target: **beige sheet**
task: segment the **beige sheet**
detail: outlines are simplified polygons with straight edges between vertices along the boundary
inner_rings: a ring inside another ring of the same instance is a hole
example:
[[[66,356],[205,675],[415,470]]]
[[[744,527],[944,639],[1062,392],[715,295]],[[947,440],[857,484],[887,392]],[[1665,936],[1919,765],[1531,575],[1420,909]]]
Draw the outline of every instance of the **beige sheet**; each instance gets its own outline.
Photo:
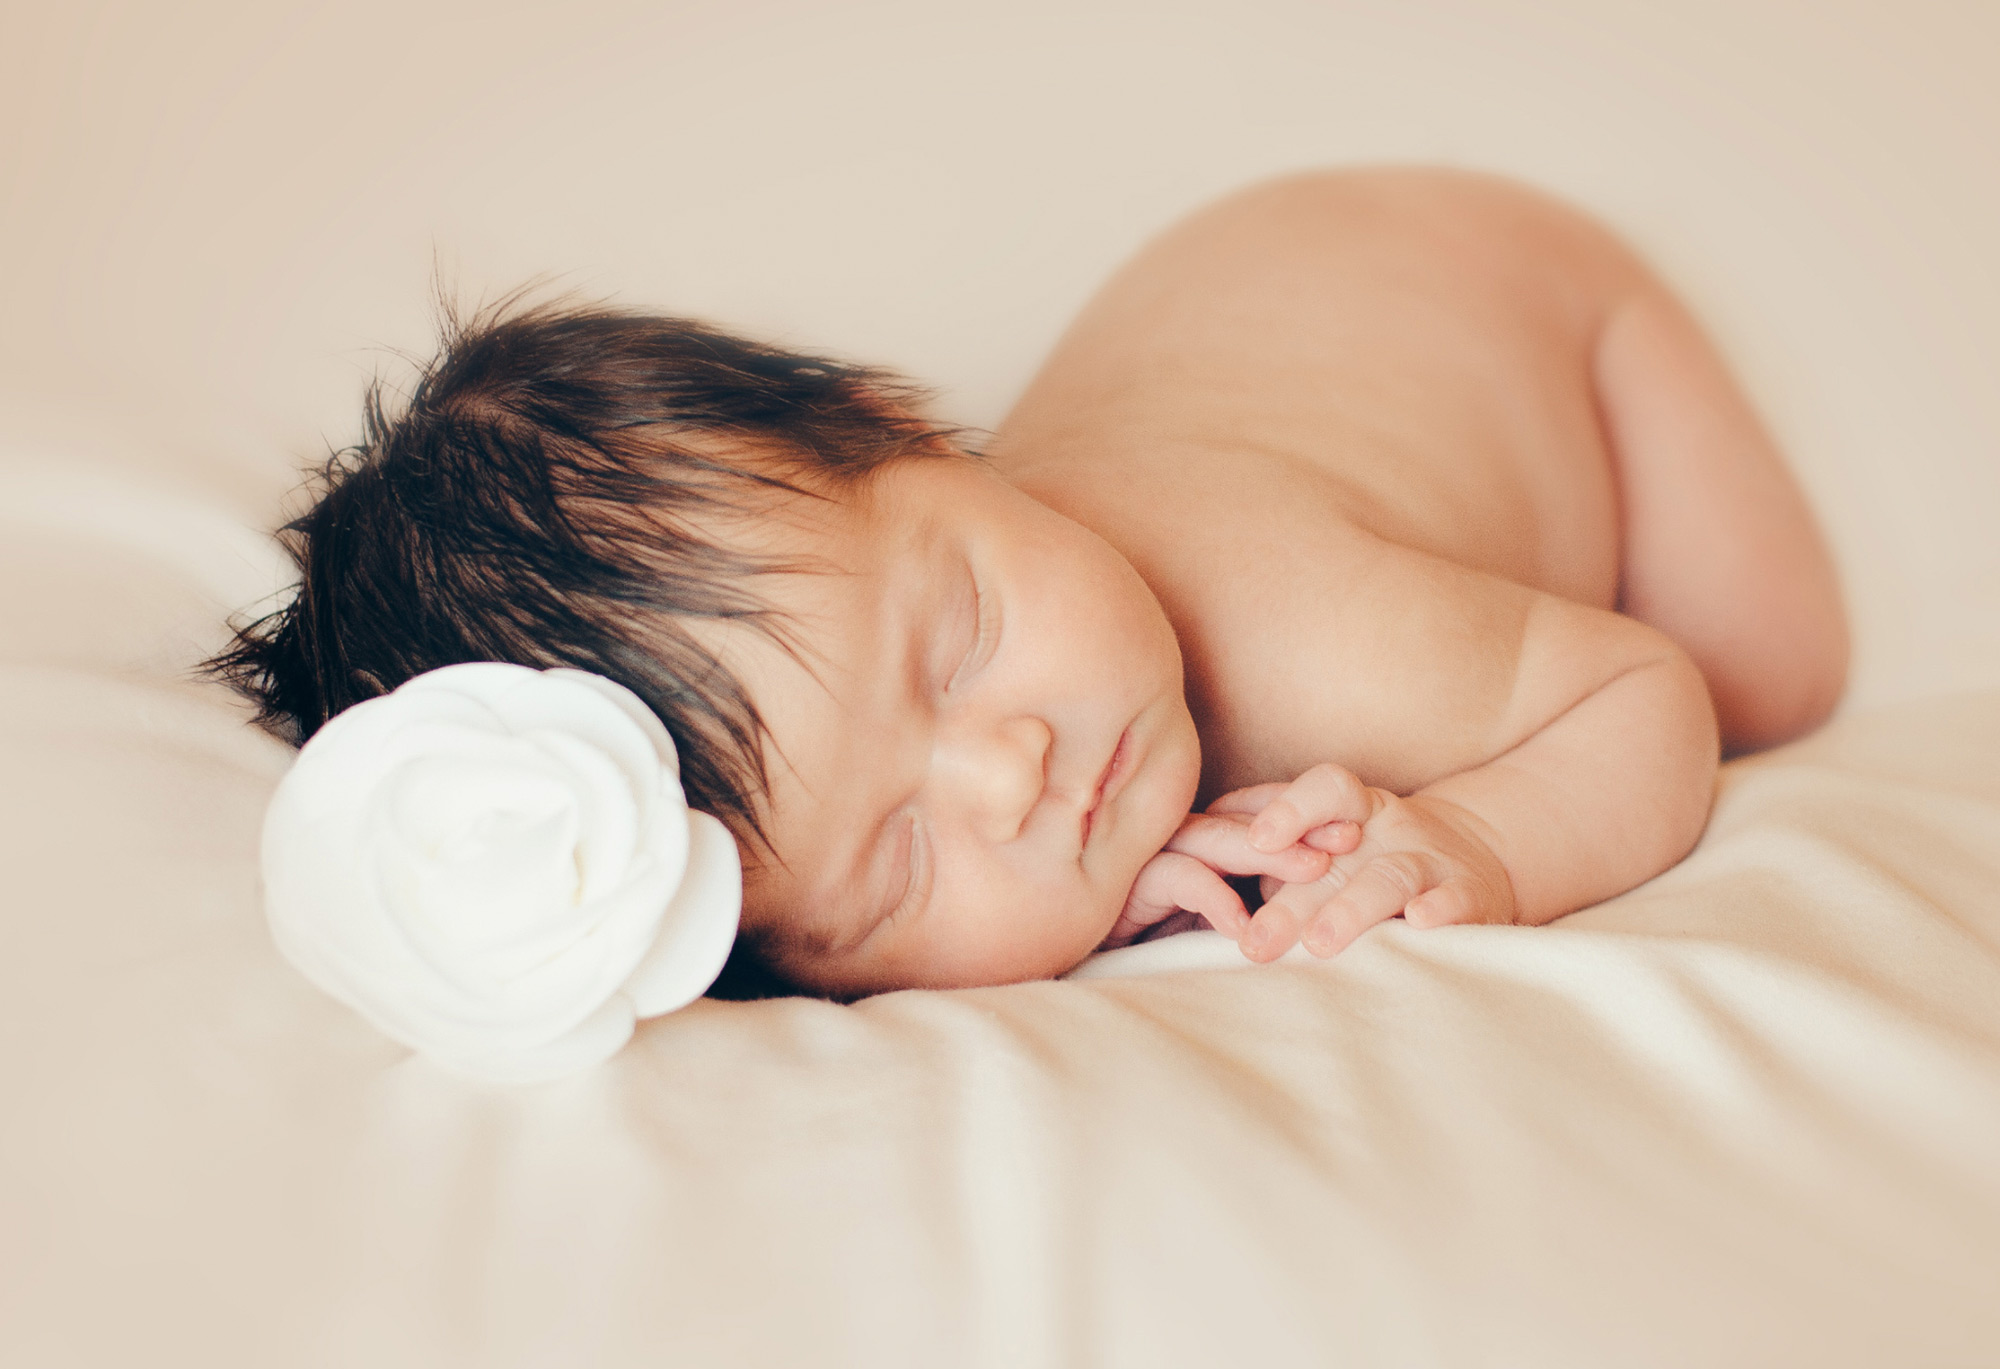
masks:
[[[0,625],[6,955],[0,957],[0,1363],[268,1365],[1257,1365],[1977,1364],[2000,1356],[2000,691],[1925,702],[1850,719],[1803,745],[1728,767],[1710,832],[1690,860],[1639,891],[1545,929],[1376,930],[1334,962],[1243,967],[1219,936],[1192,935],[1099,958],[1071,981],[956,993],[898,993],[862,1003],[703,1004],[644,1027],[628,1052],[588,1078],[519,1093],[481,1091],[433,1073],[309,987],[272,952],[258,910],[253,847],[261,807],[289,753],[247,729],[227,698],[173,679],[174,631],[214,611],[197,570],[99,542],[57,616],[23,599]],[[6,522],[8,550],[47,565],[74,530]]]

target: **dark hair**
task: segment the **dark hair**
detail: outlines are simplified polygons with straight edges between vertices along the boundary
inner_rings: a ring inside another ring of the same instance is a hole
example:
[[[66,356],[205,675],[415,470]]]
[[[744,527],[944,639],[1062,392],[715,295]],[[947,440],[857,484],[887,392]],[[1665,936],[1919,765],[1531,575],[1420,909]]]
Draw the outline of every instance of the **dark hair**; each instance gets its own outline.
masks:
[[[463,321],[445,308],[441,349],[392,417],[378,377],[365,396],[362,441],[334,455],[311,485],[312,506],[279,533],[301,576],[292,601],[238,630],[233,645],[204,667],[252,699],[264,726],[301,743],[337,712],[438,666],[484,660],[589,669],[629,687],[663,720],[678,749],[690,806],[719,815],[741,836],[766,840],[757,809],[766,787],[762,721],[740,682],[686,629],[685,619],[736,620],[783,640],[783,624],[746,583],[755,575],[794,567],[725,547],[699,527],[704,517],[757,510],[759,499],[840,493],[897,458],[948,451],[958,432],[915,416],[922,394],[886,372],[750,342],[697,322],[590,306],[521,306],[511,299]]]

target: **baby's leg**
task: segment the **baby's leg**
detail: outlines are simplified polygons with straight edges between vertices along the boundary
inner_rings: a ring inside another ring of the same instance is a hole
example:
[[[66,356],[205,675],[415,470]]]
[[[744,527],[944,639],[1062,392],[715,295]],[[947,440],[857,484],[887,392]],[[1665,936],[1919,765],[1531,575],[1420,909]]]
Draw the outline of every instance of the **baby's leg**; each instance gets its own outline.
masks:
[[[1807,731],[1829,715],[1845,684],[1849,639],[1835,571],[1803,498],[1748,404],[1695,323],[1664,289],[1650,284],[1611,314],[1596,346],[1595,380],[1621,487],[1623,550],[1619,608],[1676,639],[1704,673],[1715,701],[1725,750],[1734,752],[1771,745]]]

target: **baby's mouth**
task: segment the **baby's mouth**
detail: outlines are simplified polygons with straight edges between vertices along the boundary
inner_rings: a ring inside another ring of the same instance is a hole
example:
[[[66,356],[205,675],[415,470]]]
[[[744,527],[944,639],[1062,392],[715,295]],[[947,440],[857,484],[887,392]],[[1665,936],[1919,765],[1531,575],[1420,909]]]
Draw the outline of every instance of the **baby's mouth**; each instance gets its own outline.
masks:
[[[1081,843],[1086,846],[1095,823],[1095,817],[1105,800],[1124,780],[1129,769],[1129,758],[1131,747],[1131,729],[1129,725],[1119,737],[1111,756],[1097,782],[1091,802],[1082,817]]]

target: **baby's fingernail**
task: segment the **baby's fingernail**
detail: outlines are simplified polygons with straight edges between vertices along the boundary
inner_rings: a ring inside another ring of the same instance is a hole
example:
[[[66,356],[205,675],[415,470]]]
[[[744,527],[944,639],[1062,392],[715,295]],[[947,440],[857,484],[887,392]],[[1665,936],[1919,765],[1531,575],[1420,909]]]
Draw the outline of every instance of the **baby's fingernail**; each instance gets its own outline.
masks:
[[[1312,829],[1301,838],[1301,842],[1316,849],[1330,850],[1344,853],[1359,842],[1359,826],[1351,821],[1337,820]]]

